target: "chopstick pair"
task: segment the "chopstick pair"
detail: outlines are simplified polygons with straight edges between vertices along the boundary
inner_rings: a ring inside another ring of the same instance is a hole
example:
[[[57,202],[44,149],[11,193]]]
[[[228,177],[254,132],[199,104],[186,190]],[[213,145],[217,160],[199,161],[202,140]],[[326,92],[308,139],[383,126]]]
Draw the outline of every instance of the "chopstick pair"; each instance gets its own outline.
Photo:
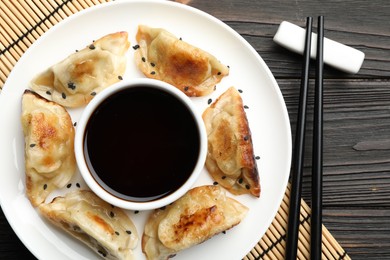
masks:
[[[306,28],[305,47],[303,55],[303,63],[301,79],[300,93],[296,133],[292,174],[290,200],[286,248],[285,257],[286,260],[295,260],[297,256],[297,252],[299,228],[299,221],[301,201],[302,182],[305,140],[307,101],[309,80],[310,58],[312,31],[312,17],[307,17],[306,22]],[[312,199],[311,228],[311,246],[310,251],[312,260],[321,259],[322,237],[322,155],[323,103],[323,55],[324,17],[319,15],[318,22],[316,66],[315,92],[313,134],[312,167]]]

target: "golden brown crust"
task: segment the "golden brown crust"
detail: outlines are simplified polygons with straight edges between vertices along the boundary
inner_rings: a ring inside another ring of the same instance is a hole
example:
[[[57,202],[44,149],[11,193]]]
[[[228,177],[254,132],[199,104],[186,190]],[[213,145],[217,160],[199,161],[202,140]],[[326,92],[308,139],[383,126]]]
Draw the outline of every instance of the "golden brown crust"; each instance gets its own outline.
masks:
[[[163,209],[155,210],[150,216],[146,224],[142,240],[142,249],[148,259],[166,259],[180,251],[196,245],[205,241],[217,234],[231,228],[240,223],[247,213],[248,208],[232,198],[226,197],[225,193],[222,188],[218,186],[208,185],[193,188],[177,201]]]
[[[248,193],[259,198],[260,194],[260,186],[258,170],[254,156],[251,134],[248,122],[241,97],[235,88],[231,87],[224,93],[209,107],[203,112],[203,119],[205,123],[208,136],[208,152],[206,162],[206,166],[208,171],[215,181],[234,194],[243,194]]]
[[[147,77],[165,81],[175,86],[189,96],[204,96],[212,92],[216,84],[220,82],[224,76],[228,75],[229,71],[228,67],[222,64],[212,55],[179,39],[168,31],[160,28],[151,28],[147,26],[140,25],[137,32],[136,39],[140,47],[135,54],[135,60],[138,67]]]
[[[31,88],[40,95],[67,107],[78,107],[86,104],[99,92],[105,88],[119,81],[121,76],[123,76],[126,66],[126,59],[125,54],[130,45],[127,32],[117,32],[105,36],[97,40],[83,49],[70,55],[65,59],[36,76],[31,83]]]
[[[74,128],[70,117],[66,110],[61,106],[45,99],[32,91],[26,90],[23,95],[22,100],[22,114],[21,119],[25,142],[25,162],[26,184],[26,193],[32,204],[35,207],[44,202],[48,195],[55,189],[64,187],[75,173],[76,168],[76,164],[74,152]]]
[[[41,214],[57,226],[72,236],[76,238],[88,246],[97,253],[107,259],[134,259],[133,250],[136,246],[138,242],[138,233],[133,223],[124,211],[119,208],[113,207],[96,196],[93,192],[84,190],[77,190],[67,194],[63,197],[56,197],[50,204],[41,204],[38,208]]]

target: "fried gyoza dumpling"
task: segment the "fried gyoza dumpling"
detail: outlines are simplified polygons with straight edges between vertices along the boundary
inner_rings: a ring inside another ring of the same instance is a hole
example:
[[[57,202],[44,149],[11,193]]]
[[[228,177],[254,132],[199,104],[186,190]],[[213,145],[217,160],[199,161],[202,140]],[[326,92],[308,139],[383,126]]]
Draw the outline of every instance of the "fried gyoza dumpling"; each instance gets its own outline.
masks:
[[[133,250],[137,245],[139,240],[137,231],[133,223],[125,212],[119,208],[114,207],[97,197],[93,192],[84,190],[77,190],[66,194],[64,197],[56,197],[50,204],[42,204],[38,207],[41,214],[51,221],[55,225],[59,227],[71,235],[84,243],[105,259],[125,259],[127,260],[134,259]]]
[[[135,61],[140,70],[148,77],[164,81],[173,85],[184,92],[187,96],[204,96],[212,92],[216,84],[220,82],[224,76],[228,75],[229,71],[228,67],[222,64],[212,55],[177,38],[176,36],[165,30],[160,28],[152,28],[140,24],[136,37],[139,47],[135,53]]]
[[[203,118],[208,136],[208,152],[206,160],[206,167],[213,179],[232,193],[237,195],[248,193],[259,198],[260,194],[260,187],[258,170],[254,156],[251,134],[248,122],[241,97],[238,91],[233,86],[224,93],[209,107],[203,112]]]
[[[32,80],[31,84],[31,88],[44,97],[67,107],[77,107],[85,105],[99,92],[105,88],[119,81],[125,72],[127,60],[125,54],[130,45],[127,32],[116,32],[118,33],[109,34],[97,40],[83,49],[70,55],[65,59],[42,73]]]
[[[48,195],[55,189],[64,187],[72,177],[76,170],[76,164],[74,152],[74,128],[70,117],[67,111],[61,106],[45,99],[32,91],[26,90],[22,97],[22,114],[21,119],[25,142],[25,162],[26,184],[26,193],[33,206],[37,206],[45,201]]]
[[[212,185],[196,187],[188,191],[185,195],[175,202],[165,208],[155,210],[150,216],[146,223],[142,240],[142,249],[148,260],[164,260],[180,251],[203,242],[211,237],[240,223],[246,215],[248,208],[232,198],[226,197],[225,193],[221,187]]]

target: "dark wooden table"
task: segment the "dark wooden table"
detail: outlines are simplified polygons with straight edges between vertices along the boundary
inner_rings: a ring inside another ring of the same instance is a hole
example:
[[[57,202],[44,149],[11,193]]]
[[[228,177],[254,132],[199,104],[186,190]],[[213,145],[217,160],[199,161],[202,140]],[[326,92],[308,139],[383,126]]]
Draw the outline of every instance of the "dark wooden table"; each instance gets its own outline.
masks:
[[[181,1],[211,14],[222,20],[242,35],[257,51],[265,61],[273,73],[281,89],[287,105],[294,136],[299,89],[301,62],[301,56],[292,53],[275,44],[272,39],[281,21],[285,20],[304,26],[306,16],[325,15],[325,36],[363,51],[367,55],[359,74],[349,75],[325,66],[324,81],[324,167],[323,220],[325,225],[352,259],[390,259],[390,24],[390,2],[386,0],[341,0],[323,1],[297,0],[293,1],[283,0],[194,0],[192,1]],[[1,211],[0,216],[0,259],[33,259],[33,257],[16,236]],[[310,153],[306,152],[303,191],[303,197],[310,205]],[[310,135],[311,122],[308,123],[307,152],[311,147]],[[314,80],[314,69],[310,77]],[[312,101],[308,106],[312,111]]]

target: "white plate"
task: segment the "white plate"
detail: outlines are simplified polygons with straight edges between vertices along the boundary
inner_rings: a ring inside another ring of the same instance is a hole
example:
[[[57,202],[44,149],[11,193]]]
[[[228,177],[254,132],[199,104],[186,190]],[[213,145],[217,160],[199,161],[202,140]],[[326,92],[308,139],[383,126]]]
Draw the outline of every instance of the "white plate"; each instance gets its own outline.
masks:
[[[166,1],[140,1],[120,1],[99,5],[71,16],[48,31],[29,48],[12,71],[0,96],[0,118],[1,122],[0,135],[0,198],[1,206],[9,222],[16,233],[29,250],[40,259],[100,259],[97,255],[76,240],[55,228],[44,220],[30,204],[25,193],[24,160],[24,141],[20,121],[22,93],[34,75],[61,60],[77,49],[81,49],[92,41],[108,33],[124,30],[129,32],[129,38],[132,46],[136,44],[135,37],[138,24],[165,28],[184,40],[213,54],[225,64],[230,65],[230,75],[223,79],[214,93],[206,97],[193,99],[201,112],[206,108],[210,98],[214,100],[231,85],[243,90],[242,97],[248,108],[246,110],[253,137],[255,155],[261,157],[258,161],[262,191],[260,200],[244,195],[235,198],[250,208],[248,215],[238,226],[199,245],[179,253],[174,259],[240,259],[246,255],[262,237],[274,218],[283,198],[290,170],[291,152],[291,136],[290,125],[285,104],[278,86],[271,72],[255,50],[235,31],[219,20],[201,11],[184,5]],[[131,47],[128,53],[129,59],[125,77],[143,77],[134,64],[133,57],[134,51]],[[129,212],[141,235],[148,212]],[[196,185],[213,183],[205,169]],[[82,187],[87,187],[78,174],[72,181],[71,189],[76,188],[76,183],[80,183]],[[73,120],[77,122],[81,109],[69,111]],[[135,252],[138,259],[144,259],[140,243]]]

